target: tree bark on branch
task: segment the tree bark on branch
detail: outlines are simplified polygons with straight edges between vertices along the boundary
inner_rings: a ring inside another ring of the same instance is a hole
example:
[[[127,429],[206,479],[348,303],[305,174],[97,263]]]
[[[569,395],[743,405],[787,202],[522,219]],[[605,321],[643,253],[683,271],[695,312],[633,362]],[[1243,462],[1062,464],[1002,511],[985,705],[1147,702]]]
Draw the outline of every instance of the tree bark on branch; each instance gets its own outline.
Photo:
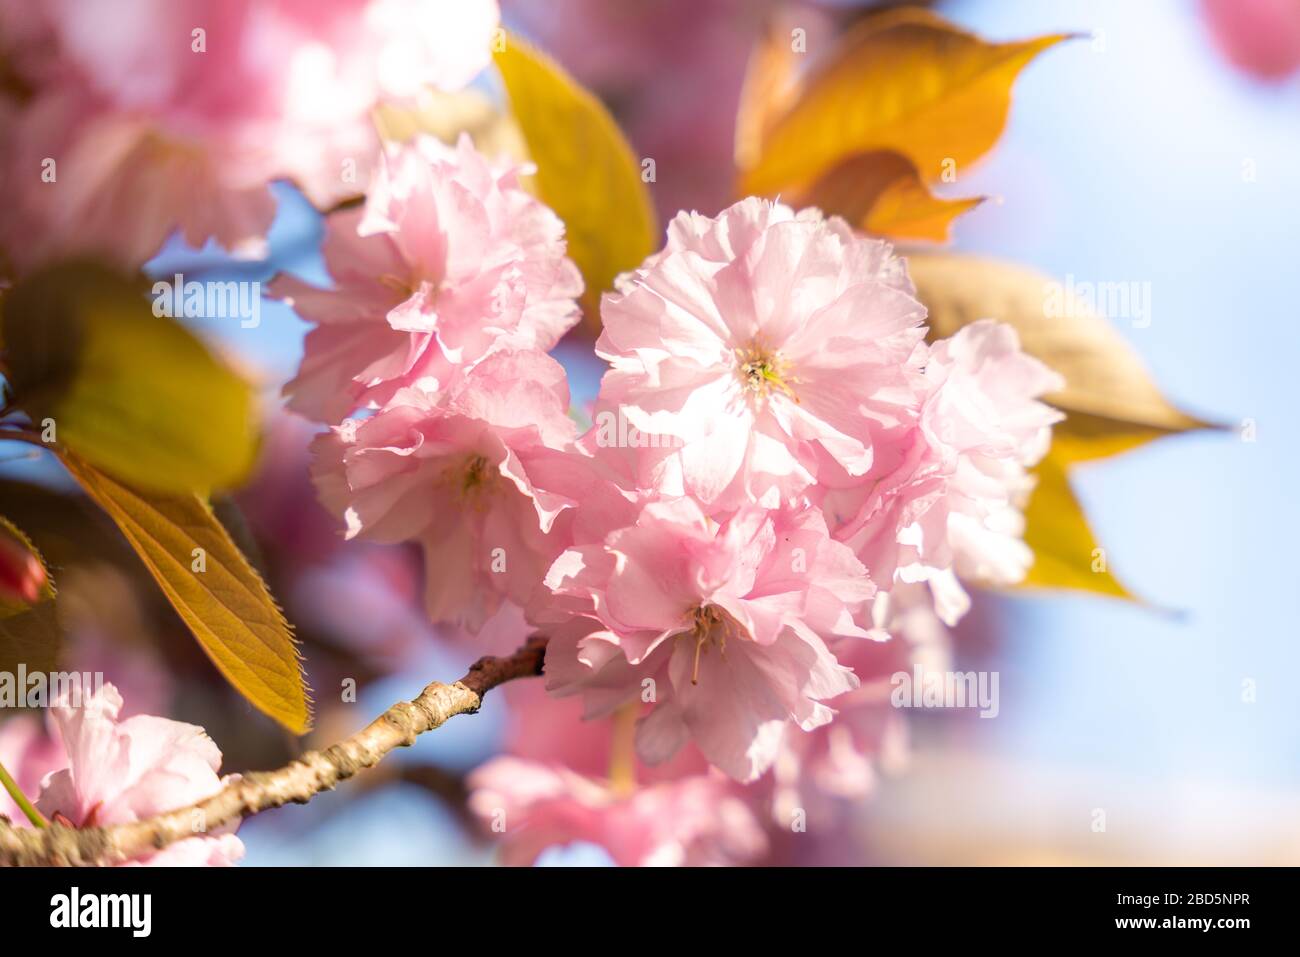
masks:
[[[218,829],[240,819],[289,803],[307,803],[313,796],[378,763],[395,748],[411,746],[419,735],[439,727],[455,715],[476,713],[488,690],[508,681],[541,674],[547,639],[535,635],[508,657],[483,657],[472,665],[466,675],[454,684],[431,683],[413,700],[396,703],[361,731],[326,749],[309,751],[279,770],[244,774],[204,801],[138,822],[79,829],[53,823],[47,828],[18,829],[0,820],[0,864],[13,866],[42,865],[81,866],[116,863],[159,850],[175,842]]]

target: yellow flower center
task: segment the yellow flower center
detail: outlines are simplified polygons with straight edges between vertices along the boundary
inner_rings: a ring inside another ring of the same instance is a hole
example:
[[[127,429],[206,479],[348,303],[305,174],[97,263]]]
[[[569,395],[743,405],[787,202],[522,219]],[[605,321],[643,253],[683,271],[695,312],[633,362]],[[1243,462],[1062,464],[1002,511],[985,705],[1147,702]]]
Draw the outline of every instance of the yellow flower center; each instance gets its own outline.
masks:
[[[736,350],[738,375],[745,389],[760,399],[766,399],[774,389],[797,403],[799,400],[792,387],[797,381],[789,372],[788,366],[777,353],[770,352],[760,347],[752,347],[746,350]]]

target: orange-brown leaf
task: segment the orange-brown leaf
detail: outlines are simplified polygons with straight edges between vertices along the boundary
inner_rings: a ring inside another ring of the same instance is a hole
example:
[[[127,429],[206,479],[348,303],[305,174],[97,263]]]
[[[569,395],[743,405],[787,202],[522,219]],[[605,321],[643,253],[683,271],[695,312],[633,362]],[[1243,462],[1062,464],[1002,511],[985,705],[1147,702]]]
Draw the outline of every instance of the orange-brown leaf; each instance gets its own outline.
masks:
[[[914,165],[905,157],[892,151],[877,151],[847,158],[822,175],[806,193],[794,193],[789,198],[797,205],[812,205],[845,218],[866,232],[896,240],[947,241],[952,220],[982,203],[983,197],[951,199],[935,195],[922,180]]]
[[[304,734],[311,725],[309,702],[296,645],[283,615],[262,580],[215,517],[208,503],[196,493],[157,493],[129,486],[103,473],[65,449],[59,458],[90,498],[111,517],[216,667],[254,706],[296,734]]]
[[[758,161],[763,144],[777,121],[795,101],[800,89],[797,72],[797,55],[794,51],[790,25],[778,17],[769,23],[751,53],[747,66],[736,117],[735,158],[738,168],[745,169]]]
[[[947,169],[959,169],[986,153],[1002,134],[1009,108],[1011,86],[1021,69],[1038,54],[1067,37],[1064,33],[1005,43],[990,43],[927,12],[914,9],[895,11],[870,19],[847,33],[822,65],[808,77],[798,101],[771,129],[758,160],[741,174],[742,192],[771,195],[810,183],[846,157],[878,150],[893,150],[911,159],[924,181],[934,181]]]

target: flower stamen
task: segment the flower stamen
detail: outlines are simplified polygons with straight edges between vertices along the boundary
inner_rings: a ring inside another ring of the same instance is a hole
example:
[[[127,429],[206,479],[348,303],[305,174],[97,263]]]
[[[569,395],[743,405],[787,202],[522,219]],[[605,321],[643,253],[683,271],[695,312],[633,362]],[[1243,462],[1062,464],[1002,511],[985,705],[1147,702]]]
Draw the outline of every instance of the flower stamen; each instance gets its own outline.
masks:
[[[729,632],[738,627],[730,615],[715,605],[701,605],[692,612],[692,628],[682,636],[692,638],[695,643],[691,684],[698,685],[701,656],[707,652],[709,645],[716,644],[724,661],[726,660],[726,639]]]
[[[791,385],[799,381],[790,375],[787,366],[778,353],[773,353],[759,347],[753,347],[747,350],[736,350],[738,376],[746,389],[761,398],[766,398],[773,390],[778,391],[797,403],[799,399]]]
[[[483,455],[475,455],[468,460],[462,479],[462,492],[468,494],[486,484],[490,478],[488,461]]]

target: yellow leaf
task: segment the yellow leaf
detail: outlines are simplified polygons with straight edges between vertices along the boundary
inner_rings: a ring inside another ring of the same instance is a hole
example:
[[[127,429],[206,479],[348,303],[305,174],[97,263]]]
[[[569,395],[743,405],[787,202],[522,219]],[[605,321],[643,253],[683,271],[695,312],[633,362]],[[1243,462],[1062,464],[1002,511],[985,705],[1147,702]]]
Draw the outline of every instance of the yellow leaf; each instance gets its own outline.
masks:
[[[4,297],[2,323],[14,402],[42,428],[45,418],[54,422],[57,440],[91,463],[137,485],[161,491],[224,488],[240,483],[251,469],[258,446],[252,387],[212,354],[196,336],[174,319],[154,315],[142,282],[88,261],[57,264],[22,280]]]
[[[958,216],[973,209],[984,201],[983,197],[951,199],[934,195],[919,179],[903,177],[893,183],[878,199],[861,227],[869,233],[897,240],[922,240],[934,242],[945,242],[950,238],[949,231],[953,220]]]
[[[921,179],[914,166],[905,156],[889,151],[878,151],[847,158],[823,174],[808,191],[791,193],[787,198],[796,206],[812,205],[845,218],[867,232],[897,240],[947,241],[952,220],[981,203],[983,198],[948,199],[934,195]]]
[[[1095,459],[1121,452],[1163,435],[1216,426],[1180,410],[1162,395],[1136,351],[1112,325],[1083,302],[1064,298],[1064,287],[1035,270],[994,260],[940,253],[910,254],[907,262],[920,299],[927,306],[932,337],[941,338],[980,318],[993,318],[1015,326],[1024,349],[1057,371],[1067,380],[1065,388],[1046,399],[1068,415],[1054,430],[1054,445],[1072,461]]]
[[[612,287],[615,276],[640,265],[657,245],[657,225],[639,163],[606,108],[546,56],[512,35],[495,57],[516,120],[538,171],[535,178],[536,194],[565,221],[569,255],[581,271],[586,284],[584,302],[588,323],[599,328],[599,294]]]
[[[1009,108],[1011,85],[1023,67],[1042,51],[1066,38],[1062,33],[1017,42],[990,43],[926,11],[906,8],[867,19],[844,36],[828,59],[806,79],[801,97],[771,129],[757,162],[741,172],[742,192],[772,195],[809,183],[847,156],[888,149],[910,158],[925,182],[937,180],[947,168],[961,169],[987,152],[1001,135]]]
[[[253,705],[298,735],[310,728],[309,704],[297,650],[286,621],[266,587],[201,497],[192,493],[166,494],[146,492],[120,483],[68,451],[59,453],[64,465],[91,498],[113,519],[217,668]]]
[[[1090,592],[1131,600],[1136,599],[1110,572],[1106,553],[1098,546],[1068,479],[1068,460],[1055,446],[1035,470],[1037,484],[1025,509],[1026,527],[1024,541],[1034,552],[1034,563],[1023,583],[1024,587],[1065,588]]]

